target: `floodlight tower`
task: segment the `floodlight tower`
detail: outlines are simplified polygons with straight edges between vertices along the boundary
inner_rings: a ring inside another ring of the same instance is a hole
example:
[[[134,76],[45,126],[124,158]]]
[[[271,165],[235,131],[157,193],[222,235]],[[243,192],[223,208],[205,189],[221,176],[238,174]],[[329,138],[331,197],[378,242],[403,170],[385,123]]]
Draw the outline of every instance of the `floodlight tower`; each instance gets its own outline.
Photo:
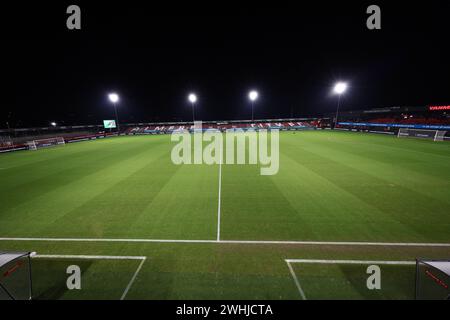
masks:
[[[195,104],[197,101],[197,97],[194,93],[190,93],[188,96],[188,101],[191,103],[192,109],[193,122],[195,122],[195,113],[194,108],[195,110]]]
[[[108,96],[109,99],[113,104],[115,112],[116,120],[117,131],[118,133],[120,132],[119,123],[117,108],[117,105],[116,105],[119,100],[119,98],[118,94],[114,93],[110,93]]]
[[[338,95],[338,100],[335,118],[335,122],[334,126],[335,128],[338,122],[338,118],[340,105],[341,96],[347,89],[347,83],[343,82],[337,82],[334,87],[333,92]]]
[[[254,102],[257,100],[258,96],[258,92],[254,90],[251,90],[248,95],[249,99],[251,102],[252,113],[252,117],[251,118],[253,122],[254,120]]]

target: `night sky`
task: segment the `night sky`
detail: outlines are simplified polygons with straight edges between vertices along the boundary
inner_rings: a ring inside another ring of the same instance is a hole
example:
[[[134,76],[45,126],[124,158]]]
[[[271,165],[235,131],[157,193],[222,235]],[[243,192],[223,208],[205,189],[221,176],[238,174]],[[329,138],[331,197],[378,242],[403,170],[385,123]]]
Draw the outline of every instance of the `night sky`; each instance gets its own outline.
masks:
[[[7,54],[3,60],[6,95],[0,111],[0,127],[5,127],[8,120],[12,127],[47,126],[52,120],[62,125],[101,124],[101,120],[114,117],[114,111],[107,98],[107,92],[114,91],[120,94],[119,114],[121,122],[190,121],[192,116],[186,97],[191,90],[199,95],[196,115],[199,120],[249,119],[251,110],[247,97],[248,89],[258,89],[260,97],[255,106],[255,118],[276,118],[318,116],[335,111],[336,97],[329,94],[336,80],[347,80],[350,87],[343,102],[343,110],[390,106],[418,106],[432,104],[450,104],[450,1],[391,1],[387,2],[345,1],[314,1],[312,6],[305,1],[277,2],[272,3],[233,1],[185,2],[178,1],[161,3],[137,1],[75,1],[47,3],[23,2],[2,10],[2,51]],[[82,30],[74,31],[66,29],[66,7],[71,4],[79,4],[82,14]],[[380,5],[382,13],[382,30],[371,31],[366,28],[366,7],[371,4]]]

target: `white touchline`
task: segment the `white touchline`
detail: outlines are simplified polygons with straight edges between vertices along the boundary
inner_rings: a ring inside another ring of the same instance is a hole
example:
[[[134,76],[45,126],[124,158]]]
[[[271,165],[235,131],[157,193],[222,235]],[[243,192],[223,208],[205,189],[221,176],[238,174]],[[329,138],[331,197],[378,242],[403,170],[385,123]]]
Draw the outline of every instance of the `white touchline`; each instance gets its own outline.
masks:
[[[164,239],[123,239],[117,238],[113,239],[109,238],[33,238],[19,237],[15,238],[11,237],[1,237],[0,241],[29,241],[52,242],[94,242],[139,243],[176,243],[199,244],[248,244],[287,245],[315,245],[338,246],[382,246],[415,247],[450,247],[450,243],[426,243],[378,242],[338,242],[316,241],[295,241],[249,240],[214,240]]]
[[[144,258],[139,265],[136,271],[130,281],[128,285],[122,295],[120,300],[124,300],[135,280],[143,265],[146,259]]]
[[[219,173],[219,179],[218,198],[218,211],[217,216],[218,214],[217,221],[217,241],[220,241],[220,234],[221,214],[221,190],[222,170],[222,166],[223,158],[222,160],[223,154],[223,146],[221,146],[220,151]]]
[[[313,259],[285,259],[285,263],[286,262],[292,277],[299,292],[303,300],[307,300],[305,294],[295,273],[291,265],[291,264],[295,263],[300,264],[350,264],[367,265],[365,264],[372,265],[370,264],[379,265],[414,265],[417,263],[414,261],[400,261],[378,260],[335,260]]]

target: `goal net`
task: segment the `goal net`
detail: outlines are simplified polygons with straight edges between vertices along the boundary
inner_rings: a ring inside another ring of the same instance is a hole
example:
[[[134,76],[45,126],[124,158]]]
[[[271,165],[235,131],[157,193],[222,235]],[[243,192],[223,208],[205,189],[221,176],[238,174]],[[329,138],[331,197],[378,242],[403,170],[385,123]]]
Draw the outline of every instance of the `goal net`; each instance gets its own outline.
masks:
[[[0,252],[0,300],[30,300],[32,297],[31,262],[31,252]]]
[[[443,261],[429,260],[416,260],[416,299],[423,300],[450,300],[450,260]]]
[[[435,141],[443,141],[447,139],[446,135],[447,131],[437,130],[415,129],[404,128],[400,128],[398,132],[398,137],[411,137],[416,138],[431,139]]]
[[[27,144],[30,150],[37,150],[38,148],[53,147],[51,146],[64,145],[65,141],[63,137],[57,137],[53,138],[41,139],[38,140],[28,141]]]

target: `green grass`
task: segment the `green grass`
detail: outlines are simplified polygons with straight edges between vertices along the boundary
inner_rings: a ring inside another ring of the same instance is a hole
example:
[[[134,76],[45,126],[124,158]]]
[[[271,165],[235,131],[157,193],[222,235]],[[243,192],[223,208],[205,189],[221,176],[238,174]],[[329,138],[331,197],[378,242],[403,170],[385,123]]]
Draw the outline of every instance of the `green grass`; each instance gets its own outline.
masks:
[[[368,265],[328,264],[324,265],[312,264],[303,264],[297,263],[293,265],[293,269],[305,295],[306,299],[363,299],[367,300],[386,299],[392,300],[407,299],[411,300],[415,298],[415,265],[384,265],[380,266],[381,278],[381,290],[368,290],[366,283],[368,275],[366,272]]]
[[[399,139],[387,136],[338,132],[313,131],[280,133],[280,169],[276,176],[261,176],[257,165],[223,165],[221,191],[221,240],[340,241],[450,243],[450,144],[414,139]],[[219,165],[173,165],[170,159],[171,147],[170,136],[132,136],[72,144],[54,148],[0,155],[0,237],[129,239],[215,240],[217,236],[217,215],[219,184]],[[269,244],[193,243],[96,242],[66,242],[14,241],[0,241],[1,250],[29,250],[44,254],[136,255],[149,257],[126,298],[147,299],[300,299],[299,294],[284,259],[312,258],[317,259],[412,260],[417,257],[450,258],[450,247],[390,247]],[[352,298],[408,298],[408,282],[399,275],[399,284],[380,294],[361,293],[367,275],[363,272],[351,277],[352,272],[331,270],[329,266],[314,266],[335,281],[345,281],[351,285],[334,287],[307,285],[313,298],[347,297]],[[107,281],[102,290],[41,295],[41,297],[80,298],[116,298],[124,281],[135,268],[127,269],[119,284]],[[104,269],[114,274],[124,267],[109,261],[105,263],[112,268],[101,267],[105,262],[86,263],[86,276]],[[41,292],[52,292],[53,284]]]
[[[34,299],[43,300],[50,300],[62,299],[66,300],[75,299],[88,299],[119,300],[131,279],[140,262],[135,260],[117,260],[61,259],[39,258],[33,260],[32,268],[33,278],[33,293]],[[66,284],[68,275],[66,272],[68,267],[74,265],[79,266],[82,273],[81,290],[67,290]],[[107,290],[104,289],[106,285]]]

